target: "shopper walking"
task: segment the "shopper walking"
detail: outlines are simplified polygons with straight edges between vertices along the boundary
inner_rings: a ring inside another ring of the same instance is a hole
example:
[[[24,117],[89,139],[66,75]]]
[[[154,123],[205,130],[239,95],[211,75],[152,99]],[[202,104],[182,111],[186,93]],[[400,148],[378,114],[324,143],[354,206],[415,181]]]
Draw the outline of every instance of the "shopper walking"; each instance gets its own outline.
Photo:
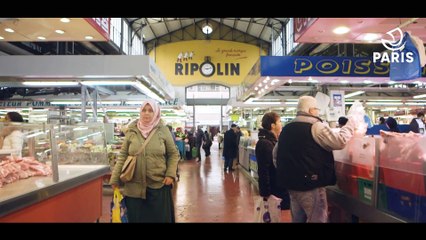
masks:
[[[211,153],[212,139],[211,135],[207,132],[209,131],[204,131],[203,142],[202,148],[203,148],[205,152],[205,156],[206,158],[210,156]]]
[[[238,149],[237,136],[237,126],[236,124],[232,124],[230,129],[229,130],[225,132],[223,144],[223,155],[225,160],[224,163],[224,171],[226,172],[228,168],[229,173],[230,172],[235,170],[232,168],[233,163],[233,159],[236,158]]]
[[[290,195],[291,203],[292,222],[328,222],[328,209],[325,186],[335,184],[336,180],[332,150],[343,148],[353,135],[355,123],[351,117],[339,132],[335,132],[325,123],[319,118],[319,110],[316,99],[310,96],[303,96],[299,98],[296,118],[290,123],[283,128],[278,140],[277,165],[277,179],[279,185],[288,189]]]
[[[176,128],[176,143],[178,147],[181,159],[186,159],[185,152],[185,141],[187,137],[185,133],[182,132],[182,128],[181,127],[177,127],[179,128]]]
[[[201,160],[201,150],[200,152],[202,145],[204,136],[204,132],[202,130],[201,126],[199,126],[197,128],[196,137],[196,141],[197,157],[196,155],[197,159],[198,157],[197,162],[200,162]]]
[[[128,156],[135,155],[139,150],[150,134],[154,131],[152,137],[146,145],[144,152],[137,157],[137,161],[133,178],[128,182],[124,183],[123,193],[128,210],[128,216],[129,222],[175,222],[173,198],[171,191],[176,175],[179,154],[168,128],[163,122],[160,117],[160,109],[157,103],[151,100],[147,100],[141,105],[140,117],[138,121],[134,121],[129,125],[118,160],[113,170],[110,182],[113,188],[117,188],[119,184],[119,178],[124,162]]]
[[[258,173],[259,177],[258,181],[259,185],[259,193],[264,199],[262,200],[267,201],[272,194],[282,199],[281,206],[281,210],[285,212],[286,217],[290,220],[290,198],[287,189],[283,188],[278,188],[281,186],[277,184],[276,175],[276,168],[273,163],[273,150],[282,129],[282,125],[280,117],[276,112],[269,112],[264,115],[262,119],[262,128],[259,129],[258,137],[259,139],[256,145],[255,152],[258,168]]]

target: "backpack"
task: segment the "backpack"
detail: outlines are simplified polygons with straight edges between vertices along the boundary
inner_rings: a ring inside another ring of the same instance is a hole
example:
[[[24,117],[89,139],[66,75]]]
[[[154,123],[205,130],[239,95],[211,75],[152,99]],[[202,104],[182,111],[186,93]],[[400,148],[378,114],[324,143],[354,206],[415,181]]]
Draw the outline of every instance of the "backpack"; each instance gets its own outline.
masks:
[[[207,133],[208,134],[204,134],[203,138],[204,144],[202,144],[208,147],[210,147],[212,145],[212,141],[209,134]]]

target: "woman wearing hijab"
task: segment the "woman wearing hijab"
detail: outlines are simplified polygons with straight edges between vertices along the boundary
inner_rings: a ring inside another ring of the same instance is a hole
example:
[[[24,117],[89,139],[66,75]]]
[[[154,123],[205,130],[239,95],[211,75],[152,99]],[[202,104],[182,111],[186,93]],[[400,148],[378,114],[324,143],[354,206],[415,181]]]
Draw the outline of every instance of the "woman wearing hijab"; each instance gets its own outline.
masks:
[[[124,162],[129,155],[135,155],[141,147],[152,131],[156,131],[147,144],[143,153],[138,156],[133,178],[128,182],[124,183],[123,193],[127,207],[128,218],[129,222],[175,222],[174,207],[171,189],[176,176],[179,154],[168,128],[160,118],[160,109],[156,102],[147,99],[141,107],[140,116],[139,120],[132,122],[128,127],[119,157],[112,173],[110,183],[114,189],[118,187],[119,183],[119,178]]]

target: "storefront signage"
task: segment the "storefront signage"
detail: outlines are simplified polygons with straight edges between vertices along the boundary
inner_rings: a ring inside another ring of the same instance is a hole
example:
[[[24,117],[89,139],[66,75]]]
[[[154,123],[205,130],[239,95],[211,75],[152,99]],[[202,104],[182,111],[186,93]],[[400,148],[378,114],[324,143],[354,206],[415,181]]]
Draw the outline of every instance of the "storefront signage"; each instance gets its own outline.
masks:
[[[383,38],[380,40],[385,48],[392,52],[373,52],[373,62],[380,62],[402,63],[406,62],[411,63],[414,61],[414,53],[411,51],[407,51],[405,46],[408,41],[409,36],[404,38],[404,34],[400,28],[396,28],[389,31],[385,34],[389,35],[393,39],[399,39],[398,42],[393,42]],[[394,35],[395,32],[398,33],[396,37]],[[411,38],[410,41],[411,43]]]
[[[202,68],[203,64],[208,64],[205,62],[200,64],[194,63],[175,63],[175,75],[194,75],[195,72],[200,72],[203,76],[208,77],[213,76],[211,75],[224,76],[239,76],[240,74],[240,64],[238,63],[211,63],[213,64],[208,66],[209,68],[206,67]]]
[[[344,95],[345,95],[344,91],[332,90],[330,90],[329,95],[329,96],[331,100],[329,106],[329,111],[326,112],[326,116],[328,121],[337,121],[339,117],[347,115],[345,113],[345,100]]]
[[[294,30],[294,42],[297,42],[298,40],[306,31],[318,18],[294,18],[294,24],[293,22]]]
[[[206,83],[212,83],[223,84],[227,86],[236,86],[240,84],[261,55],[267,54],[254,45],[236,42],[219,40],[195,40],[191,41],[184,41],[160,45],[155,50],[149,53],[152,59],[155,59],[155,63],[164,75],[167,80],[174,86],[188,86],[193,84]]]
[[[174,100],[170,100],[163,102],[165,103],[159,103],[160,105],[165,106],[177,106],[179,101],[179,99],[177,98],[172,99]]]
[[[36,107],[52,107],[61,105],[70,106],[80,106],[80,104],[75,104],[75,102],[70,102],[70,104],[66,104],[65,100],[63,104],[53,104],[52,106],[51,102],[37,101],[0,101],[0,107],[15,107],[19,108]],[[140,107],[140,104],[126,104],[125,102],[121,102],[116,104],[113,104],[106,102],[101,105],[109,107],[116,106],[127,106],[125,107],[131,106]],[[165,106],[177,106],[179,103],[179,99],[175,98],[164,103],[160,103],[160,105]],[[94,102],[87,102],[87,106],[92,106]],[[100,105],[102,104],[98,103],[98,107],[102,106]]]
[[[85,18],[86,21],[97,31],[108,41],[110,38],[110,18]]]
[[[261,75],[264,76],[335,76],[358,77],[389,77],[389,63],[373,62],[372,58],[340,57],[329,57],[315,56],[311,57],[301,56],[286,56],[280,57],[266,56],[261,58]],[[426,76],[426,71],[424,67],[422,70],[422,77]]]
[[[36,101],[0,101],[0,107],[40,107],[51,106],[50,102]]]

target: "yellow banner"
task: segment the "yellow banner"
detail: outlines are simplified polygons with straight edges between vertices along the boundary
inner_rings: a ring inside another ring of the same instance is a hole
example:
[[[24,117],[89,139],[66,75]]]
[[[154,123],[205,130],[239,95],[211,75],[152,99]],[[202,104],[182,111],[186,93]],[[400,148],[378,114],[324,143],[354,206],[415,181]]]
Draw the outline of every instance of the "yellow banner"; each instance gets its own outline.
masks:
[[[165,44],[158,47],[149,54],[169,82],[175,86],[185,86],[203,83],[216,83],[228,86],[234,86],[239,85],[252,67],[260,57],[260,48],[254,45],[230,41],[214,40],[194,40],[192,41],[187,41]]]

